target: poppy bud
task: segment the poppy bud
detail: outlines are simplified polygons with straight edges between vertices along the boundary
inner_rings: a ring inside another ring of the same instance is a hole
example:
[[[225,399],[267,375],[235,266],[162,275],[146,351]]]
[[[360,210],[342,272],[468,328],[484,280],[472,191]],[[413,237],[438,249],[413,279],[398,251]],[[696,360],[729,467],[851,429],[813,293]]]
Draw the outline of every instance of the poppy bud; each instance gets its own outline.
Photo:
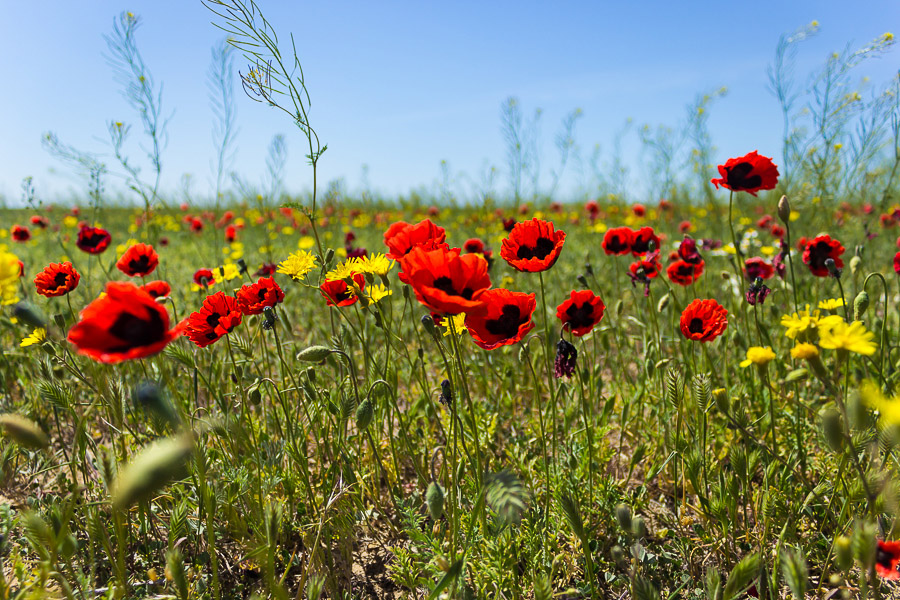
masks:
[[[629,507],[624,504],[619,504],[615,510],[616,518],[619,525],[624,531],[628,532],[632,531],[633,525],[632,513]]]
[[[60,313],[56,313],[58,314],[53,315],[53,320],[56,325],[61,329],[66,329],[66,315]]]
[[[326,266],[330,264],[334,257],[335,252],[333,248],[329,248],[326,252],[326,254],[324,258],[324,263]]]
[[[438,521],[443,514],[444,504],[444,492],[442,487],[437,483],[433,481],[429,485],[426,492],[426,503],[430,514],[433,520]]]
[[[421,322],[423,326],[428,333],[433,336],[437,333],[434,320],[430,315],[425,315],[421,318]]]
[[[834,542],[835,551],[835,558],[837,566],[843,571],[849,570],[853,565],[853,553],[850,538],[842,535],[836,538]]]
[[[357,408],[356,413],[356,425],[358,430],[362,431],[368,428],[374,417],[374,409],[371,401],[367,398],[361,402]]]
[[[239,268],[239,273],[244,274],[248,272],[248,268],[246,263],[244,259],[242,258],[241,258],[236,261]]]
[[[869,297],[866,291],[862,290],[856,297],[854,301],[854,320],[861,321],[869,305]]]
[[[833,407],[821,409],[819,415],[821,422],[823,437],[830,448],[834,451],[839,451],[842,447],[844,441],[841,420],[841,414]]]
[[[719,411],[723,414],[727,415],[730,410],[730,399],[725,388],[717,388],[712,391],[713,399]]]
[[[827,258],[824,262],[826,268],[830,276],[840,279],[842,272],[836,265],[836,261],[832,258]]]
[[[449,407],[451,406],[453,400],[451,386],[449,380],[445,379],[441,383],[441,389],[440,402],[445,405]]]
[[[623,301],[621,299],[616,303],[615,308],[615,312],[617,317],[621,317],[624,307]]]
[[[160,440],[149,445],[139,452],[119,474],[112,490],[112,500],[114,508],[123,509],[131,506],[139,501],[148,499],[170,481],[183,475],[186,467],[187,461],[192,451],[192,437],[180,436]]]
[[[788,224],[790,216],[791,210],[790,203],[786,195],[783,195],[778,202],[777,207],[777,213],[780,219],[783,223]]]
[[[579,275],[577,278],[578,284],[587,289],[589,286],[587,280],[584,275]]]
[[[21,301],[13,306],[13,313],[16,318],[33,327],[38,328],[46,328],[46,318],[38,308],[32,304],[26,301]]]
[[[671,297],[668,293],[661,297],[657,305],[657,311],[660,313],[666,309],[670,302]]]
[[[296,355],[296,359],[305,362],[320,362],[326,359],[332,352],[329,348],[319,345],[315,345],[305,349]]]
[[[862,261],[861,257],[857,255],[852,257],[849,262],[850,270],[851,268],[851,273],[855,275],[860,267]]]
[[[3,435],[25,448],[30,449],[38,449],[46,447],[49,443],[48,437],[38,425],[29,419],[17,414],[8,413],[0,415],[0,430],[2,430]]]
[[[640,539],[646,537],[647,533],[647,528],[644,518],[637,516],[632,519],[632,532],[634,536]]]
[[[854,558],[859,561],[863,569],[867,570],[871,568],[875,562],[877,546],[876,538],[877,528],[871,523],[859,522],[851,535],[851,546]]]
[[[249,402],[254,406],[258,406],[261,402],[261,393],[258,386],[252,388],[249,392],[248,397]]]
[[[173,427],[177,426],[181,421],[174,407],[164,393],[155,382],[149,381],[144,381],[136,386],[133,391],[133,400],[135,404],[154,414]]]

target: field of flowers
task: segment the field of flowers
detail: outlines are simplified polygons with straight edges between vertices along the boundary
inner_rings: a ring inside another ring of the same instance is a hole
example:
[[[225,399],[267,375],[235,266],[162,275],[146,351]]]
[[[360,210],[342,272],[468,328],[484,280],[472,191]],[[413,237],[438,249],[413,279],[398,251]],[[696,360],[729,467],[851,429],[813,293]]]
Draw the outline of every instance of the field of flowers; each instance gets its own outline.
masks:
[[[793,131],[782,149],[791,165],[775,165],[767,148],[731,158],[703,176],[704,145],[696,150],[700,185],[667,185],[666,199],[637,203],[610,192],[593,201],[562,202],[536,194],[470,205],[402,200],[394,202],[317,193],[316,165],[325,150],[307,117],[309,95],[301,74],[285,66],[270,27],[252,1],[209,1],[234,46],[262,60],[241,80],[249,96],[287,112],[308,140],[313,193],[294,200],[274,194],[180,203],[160,193],[155,92],[133,45],[134,14],[123,13],[109,44],[127,58],[156,177],[144,178],[121,153],[128,125],[110,122],[111,143],[141,208],[103,202],[104,167],[48,135],[50,150],[81,165],[91,177],[86,201],[39,203],[27,179],[24,208],[3,209],[0,241],[0,600],[34,598],[337,598],[674,599],[893,597],[900,593],[900,453],[900,310],[900,86],[858,112],[853,97],[829,113],[804,151]],[[843,111],[878,121],[878,134],[848,127]],[[849,65],[856,55],[834,56],[835,65]],[[893,43],[888,33],[866,52]]]

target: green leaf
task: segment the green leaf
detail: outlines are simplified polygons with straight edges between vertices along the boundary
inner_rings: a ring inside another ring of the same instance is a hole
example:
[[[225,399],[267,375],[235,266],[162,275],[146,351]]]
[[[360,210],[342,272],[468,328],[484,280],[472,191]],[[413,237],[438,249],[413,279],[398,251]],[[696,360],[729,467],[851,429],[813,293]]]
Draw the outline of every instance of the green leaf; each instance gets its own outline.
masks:
[[[438,598],[442,592],[446,589],[459,578],[462,572],[464,564],[464,559],[462,558],[452,564],[441,580],[428,596],[428,600],[434,600]]]

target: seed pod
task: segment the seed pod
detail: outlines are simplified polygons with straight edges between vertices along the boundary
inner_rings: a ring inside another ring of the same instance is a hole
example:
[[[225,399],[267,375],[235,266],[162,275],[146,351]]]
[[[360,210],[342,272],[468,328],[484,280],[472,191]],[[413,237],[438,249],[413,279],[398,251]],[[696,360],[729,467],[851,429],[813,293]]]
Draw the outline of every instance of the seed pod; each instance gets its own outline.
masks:
[[[114,508],[125,509],[140,501],[149,499],[161,488],[174,479],[183,476],[188,459],[192,451],[192,438],[185,435],[167,438],[155,442],[142,449],[119,474],[113,487],[111,496]]]
[[[374,417],[374,409],[371,401],[367,398],[361,402],[357,408],[355,418],[356,416],[356,425],[358,430],[362,431],[368,428]]]
[[[808,370],[804,368],[799,368],[791,371],[787,374],[785,378],[785,382],[797,382],[806,380],[808,378],[809,374]]]
[[[778,202],[777,207],[777,213],[780,219],[783,223],[788,224],[790,216],[791,210],[791,206],[789,201],[786,195],[783,195]]]
[[[854,300],[853,311],[854,309],[854,320],[861,321],[864,314],[869,306],[869,297],[866,291],[864,290],[858,294]]]
[[[632,531],[632,527],[633,523],[631,510],[626,504],[619,504],[615,510],[616,518],[619,525],[624,531],[628,532]]]
[[[331,354],[332,350],[324,346],[318,345],[307,347],[295,356],[298,360],[306,362],[321,362],[327,358]]]
[[[821,422],[823,436],[826,442],[831,449],[836,452],[842,448],[844,440],[842,428],[841,415],[834,407],[828,407],[822,409],[819,414]]]
[[[426,504],[433,520],[437,521],[442,516],[444,508],[444,492],[442,487],[437,483],[432,481],[429,485],[426,492]]]
[[[2,430],[4,436],[9,438],[24,448],[33,449],[38,449],[46,447],[49,443],[48,437],[38,425],[29,419],[17,414],[12,413],[0,414],[0,430]]]
[[[668,306],[671,300],[671,296],[668,293],[661,297],[657,305],[657,311],[660,313],[664,311]]]

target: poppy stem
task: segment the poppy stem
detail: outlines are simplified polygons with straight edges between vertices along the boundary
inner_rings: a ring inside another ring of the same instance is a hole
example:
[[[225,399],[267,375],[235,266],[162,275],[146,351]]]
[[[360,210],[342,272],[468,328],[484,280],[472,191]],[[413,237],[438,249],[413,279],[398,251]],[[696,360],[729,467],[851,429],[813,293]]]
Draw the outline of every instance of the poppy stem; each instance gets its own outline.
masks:
[[[880,347],[880,357],[879,374],[883,385],[886,381],[884,375],[885,346],[887,346],[886,335],[886,324],[888,317],[888,286],[885,277],[880,273],[875,272],[868,275],[864,281],[863,290],[866,290],[869,280],[873,277],[878,277],[882,282],[884,294],[883,303],[884,317],[882,317]]]
[[[451,332],[451,338],[460,378],[467,402],[467,407],[470,414],[470,418],[472,422],[473,434],[475,444],[476,480],[479,490],[482,483],[484,473],[480,445],[480,437],[477,417],[475,412],[468,385],[468,380],[459,347],[457,328],[453,318],[449,316],[448,320],[450,324]]]

